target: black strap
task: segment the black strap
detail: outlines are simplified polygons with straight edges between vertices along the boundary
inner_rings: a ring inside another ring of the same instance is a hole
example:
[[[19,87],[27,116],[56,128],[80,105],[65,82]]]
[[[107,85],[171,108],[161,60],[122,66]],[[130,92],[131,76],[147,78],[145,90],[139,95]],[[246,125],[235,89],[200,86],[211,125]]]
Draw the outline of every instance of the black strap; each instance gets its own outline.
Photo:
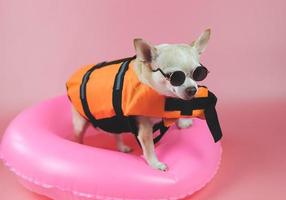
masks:
[[[111,65],[124,62],[128,60],[133,59],[136,57],[134,56],[132,57],[130,57],[112,61],[107,62],[105,61],[97,64],[88,70],[85,74],[82,79],[82,82],[80,88],[80,97],[83,109],[86,116],[93,125],[94,126],[96,127],[97,125],[97,121],[90,111],[87,100],[86,93],[86,87],[90,76],[92,72],[96,69],[97,69]]]
[[[154,143],[155,144],[161,140],[161,139],[167,131],[169,128],[165,126],[164,127],[164,122],[162,121],[154,125],[153,129],[153,133],[157,131],[158,130],[160,130],[160,134],[156,137],[153,139]]]
[[[217,100],[216,96],[212,93],[209,90],[208,94],[209,98],[214,99],[214,102],[207,107],[206,107],[204,111],[207,124],[210,130],[212,135],[215,142],[219,141],[222,137],[222,132],[218,118],[217,113],[215,107]]]
[[[190,100],[185,100],[177,98],[166,98],[165,105],[165,110],[168,111],[181,111],[181,114],[184,115],[192,115],[193,110],[202,109],[204,109],[210,105],[215,105],[216,103],[216,97],[210,96],[206,97],[204,97],[194,98]]]
[[[138,130],[135,118],[132,116],[127,117],[123,115],[122,106],[122,94],[124,79],[124,77],[129,67],[129,62],[130,64],[131,60],[135,59],[135,57],[132,57],[127,60],[124,60],[121,65],[117,73],[114,81],[113,90],[113,96],[112,98],[113,108],[116,114],[117,118],[128,120],[131,132],[135,135],[135,138],[137,142],[142,149],[141,144],[137,137],[138,135]]]
[[[122,63],[126,61],[130,61],[136,58],[136,54],[135,56],[124,58],[112,61],[105,62],[104,66],[109,65],[117,64]]]
[[[136,57],[133,57],[128,60],[124,61],[121,65],[116,75],[113,88],[113,107],[117,117],[122,117],[123,119],[122,102],[122,88],[123,90],[124,77],[127,70],[128,70],[130,61]],[[155,138],[154,139],[154,143],[157,143],[161,139],[168,129],[168,128],[164,126],[163,121],[162,122],[155,124],[153,128],[153,132],[154,132],[160,129],[160,134]],[[134,117],[129,117],[130,124],[131,128],[131,130],[134,134],[138,143],[141,147],[140,141],[139,143],[137,136],[138,136],[138,129],[133,126],[137,126]]]
[[[214,140],[216,142],[220,140],[222,136],[222,133],[215,107],[217,100],[216,96],[208,90],[208,97],[195,98],[190,100],[184,100],[176,98],[166,98],[165,105],[165,110],[168,111],[181,111],[182,116],[183,115],[192,115],[194,109],[195,110],[203,109],[204,111],[205,116],[207,124],[210,130]]]
[[[82,82],[80,86],[80,97],[83,109],[86,116],[93,125],[95,127],[97,126],[97,122],[95,118],[90,111],[87,100],[86,93],[86,88],[89,78],[91,74],[94,70],[102,67],[105,66],[106,62],[102,62],[94,66],[86,72],[82,79]]]
[[[133,58],[130,59],[125,61],[121,64],[121,65],[116,75],[113,87],[113,99],[112,97],[113,107],[115,112],[117,116],[123,116],[122,105],[122,92],[124,80],[125,73],[126,73],[129,67],[129,64]]]

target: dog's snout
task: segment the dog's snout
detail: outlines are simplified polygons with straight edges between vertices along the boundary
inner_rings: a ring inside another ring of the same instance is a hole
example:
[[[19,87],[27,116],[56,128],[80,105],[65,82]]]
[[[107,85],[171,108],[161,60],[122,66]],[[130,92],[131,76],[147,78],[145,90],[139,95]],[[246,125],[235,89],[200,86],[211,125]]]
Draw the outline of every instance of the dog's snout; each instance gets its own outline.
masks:
[[[194,86],[190,87],[189,87],[185,89],[185,91],[188,97],[189,95],[189,97],[194,95],[195,95],[195,94],[197,91],[196,87],[192,87]]]

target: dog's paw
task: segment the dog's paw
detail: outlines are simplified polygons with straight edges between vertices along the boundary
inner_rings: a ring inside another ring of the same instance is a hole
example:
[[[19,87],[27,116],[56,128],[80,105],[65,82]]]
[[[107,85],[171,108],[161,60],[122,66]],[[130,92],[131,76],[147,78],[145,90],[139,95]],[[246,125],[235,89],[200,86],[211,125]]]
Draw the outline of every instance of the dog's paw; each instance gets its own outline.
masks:
[[[158,162],[150,163],[150,165],[151,167],[162,171],[167,171],[168,167],[167,169],[167,165],[161,162],[157,161]]]
[[[181,118],[177,120],[177,126],[180,128],[187,128],[191,126],[192,126],[193,122],[193,120],[189,118]]]
[[[126,145],[122,144],[123,145],[118,145],[118,150],[125,153],[128,153],[132,151],[132,148]]]

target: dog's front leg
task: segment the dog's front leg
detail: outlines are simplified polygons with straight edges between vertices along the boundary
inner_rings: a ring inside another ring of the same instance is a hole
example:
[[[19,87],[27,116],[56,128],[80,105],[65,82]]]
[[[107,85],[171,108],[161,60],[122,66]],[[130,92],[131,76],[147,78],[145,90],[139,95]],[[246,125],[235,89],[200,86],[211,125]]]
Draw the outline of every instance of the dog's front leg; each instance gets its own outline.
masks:
[[[141,145],[143,152],[144,157],[148,164],[152,167],[156,169],[163,170],[163,171],[167,170],[167,166],[163,163],[159,161],[155,153],[154,147],[153,136],[153,124],[148,117],[137,117],[138,127],[138,139]]]

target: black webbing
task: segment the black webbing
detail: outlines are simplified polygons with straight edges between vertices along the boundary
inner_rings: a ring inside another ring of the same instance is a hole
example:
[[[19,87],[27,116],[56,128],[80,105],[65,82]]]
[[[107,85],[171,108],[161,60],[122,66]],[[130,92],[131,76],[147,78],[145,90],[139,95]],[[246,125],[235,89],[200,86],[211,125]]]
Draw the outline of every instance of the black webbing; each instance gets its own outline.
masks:
[[[128,60],[123,62],[120,67],[116,75],[113,87],[113,94],[112,101],[114,110],[117,116],[123,116],[122,105],[122,92],[124,80],[124,77],[127,70],[128,70],[129,64],[132,59],[130,59]]]
[[[188,115],[192,116],[193,110],[200,110],[200,109],[204,110],[205,119],[215,142],[219,141],[222,137],[222,133],[215,107],[217,100],[216,96],[208,90],[208,97],[204,97],[196,98],[189,100],[184,100],[176,98],[166,98],[165,105],[165,110],[168,111],[181,111],[182,116],[183,115]]]
[[[133,57],[128,60],[124,61],[121,65],[116,75],[113,88],[113,98],[112,103],[113,101],[113,107],[117,117],[121,117],[124,118],[122,108],[122,91],[123,87],[124,79],[125,74],[128,69],[130,61],[135,58]],[[153,132],[160,130],[160,134],[155,138],[154,139],[154,143],[157,143],[163,136],[168,129],[168,128],[164,126],[163,121],[162,122],[155,124],[153,128]],[[138,135],[138,129],[135,130],[135,128],[131,128],[133,133],[135,134],[136,139],[140,146],[142,146],[141,145],[137,137]],[[134,126],[136,122],[134,118],[128,118],[133,120],[132,121],[130,120],[131,124],[129,125]]]
[[[209,90],[208,94],[209,98],[215,100],[209,106],[205,108],[204,112],[207,124],[210,130],[212,135],[215,142],[219,141],[222,137],[222,132],[218,118],[217,113],[215,107],[217,100],[216,96],[212,93]]]
[[[138,130],[135,118],[131,116],[129,117],[127,117],[123,115],[122,106],[122,94],[124,79],[125,74],[127,71],[129,67],[129,63],[130,63],[132,59],[135,59],[135,57],[132,57],[127,60],[124,61],[121,65],[117,73],[114,81],[112,98],[113,108],[115,112],[117,117],[122,119],[123,121],[124,119],[129,121],[129,123],[131,131],[135,136],[135,138],[137,142],[142,149],[141,144],[137,137],[138,135]]]
[[[106,62],[107,61],[103,62],[97,64],[88,70],[85,74],[82,79],[82,82],[80,86],[80,97],[83,109],[86,116],[95,127],[97,126],[97,121],[90,111],[87,100],[86,93],[86,87],[90,76],[92,72],[96,69],[115,64],[124,62],[135,58],[135,56],[131,57],[130,57],[112,61]]]
[[[97,64],[90,69],[86,72],[82,79],[82,82],[80,86],[80,97],[83,109],[86,116],[93,125],[95,127],[97,126],[97,122],[95,118],[90,111],[87,100],[86,93],[86,87],[90,76],[92,72],[96,69],[100,68],[104,66],[106,62],[102,62],[102,63]]]
[[[167,131],[168,129],[168,127],[164,126],[164,122],[162,121],[154,125],[153,129],[153,133],[157,131],[158,130],[160,130],[160,134],[156,137],[153,139],[153,140],[155,144],[160,141],[160,140],[164,135]]]

